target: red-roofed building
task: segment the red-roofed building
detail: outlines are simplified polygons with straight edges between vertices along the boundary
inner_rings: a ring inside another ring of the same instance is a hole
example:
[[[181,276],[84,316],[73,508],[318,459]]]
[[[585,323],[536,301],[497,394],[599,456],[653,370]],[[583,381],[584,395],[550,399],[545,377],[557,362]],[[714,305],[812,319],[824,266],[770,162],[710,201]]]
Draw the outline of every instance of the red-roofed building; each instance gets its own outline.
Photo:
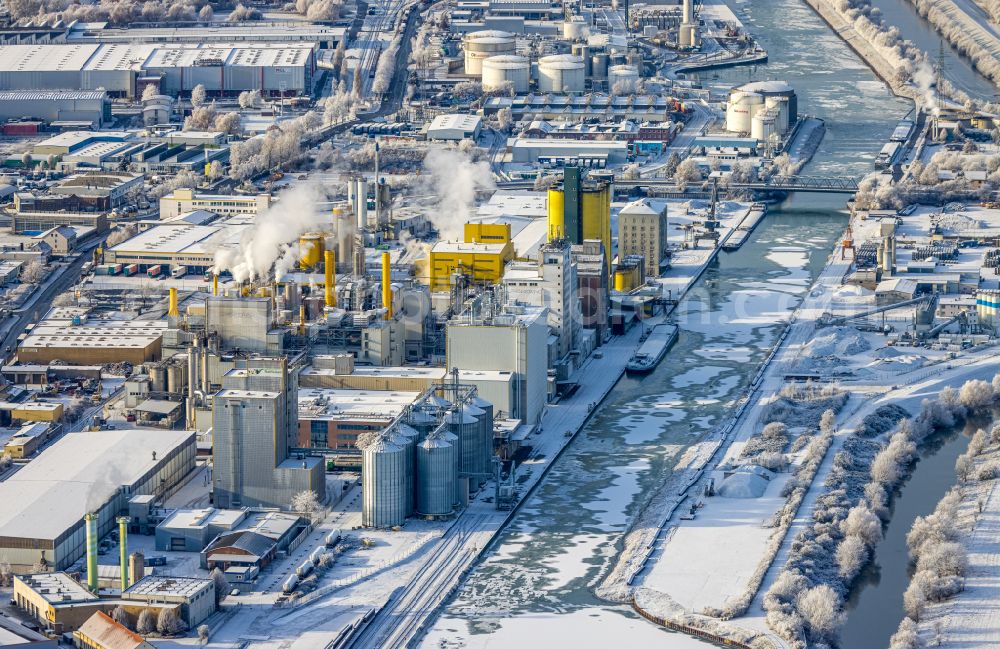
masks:
[[[153,649],[152,645],[145,641],[143,637],[131,631],[102,612],[96,612],[77,630],[73,633],[75,645],[78,649]]]

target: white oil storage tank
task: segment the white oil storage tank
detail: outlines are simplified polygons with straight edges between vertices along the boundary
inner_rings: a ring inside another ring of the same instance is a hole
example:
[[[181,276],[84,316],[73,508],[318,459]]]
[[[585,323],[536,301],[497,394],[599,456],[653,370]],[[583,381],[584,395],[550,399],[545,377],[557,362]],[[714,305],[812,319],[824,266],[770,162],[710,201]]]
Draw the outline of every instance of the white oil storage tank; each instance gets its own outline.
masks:
[[[585,77],[585,66],[582,58],[569,54],[559,54],[539,58],[538,71],[538,87],[540,92],[565,93],[579,93],[584,91]]]
[[[784,134],[788,132],[789,128],[789,101],[788,97],[782,96],[765,96],[765,107],[770,110],[773,109],[777,111],[777,121],[776,125],[780,134]]]
[[[404,524],[406,515],[406,468],[405,449],[383,438],[379,438],[363,450],[362,457],[362,526],[368,527],[386,528]]]
[[[762,143],[768,142],[772,136],[778,133],[777,123],[778,121],[778,111],[775,109],[760,109],[751,121],[751,127],[750,131],[751,137]]]
[[[440,434],[433,434],[417,445],[417,472],[416,511],[421,516],[445,516],[454,512],[455,488],[457,481],[455,458],[456,448]]]
[[[526,57],[515,55],[500,55],[488,58],[482,61],[481,67],[482,73],[482,83],[484,90],[491,90],[502,87],[509,82],[517,94],[524,94],[528,92],[530,79],[530,62]]]
[[[589,28],[587,24],[581,16],[572,16],[570,19],[563,22],[563,38],[570,41],[583,39],[589,37]]]
[[[463,44],[465,67],[465,74],[471,76],[482,76],[482,63],[485,59],[495,56],[515,53],[516,41],[513,33],[497,30],[482,30],[467,34],[463,39]]]
[[[632,65],[617,65],[609,68],[608,73],[608,86],[609,90],[613,90],[617,84],[622,83],[629,87],[634,88],[639,79],[639,71],[637,67]]]
[[[735,133],[750,133],[753,115],[764,106],[764,96],[751,92],[734,92],[730,94],[726,112],[726,130]]]
[[[609,55],[602,53],[591,56],[591,73],[593,78],[598,79],[603,79],[607,77],[609,66]]]

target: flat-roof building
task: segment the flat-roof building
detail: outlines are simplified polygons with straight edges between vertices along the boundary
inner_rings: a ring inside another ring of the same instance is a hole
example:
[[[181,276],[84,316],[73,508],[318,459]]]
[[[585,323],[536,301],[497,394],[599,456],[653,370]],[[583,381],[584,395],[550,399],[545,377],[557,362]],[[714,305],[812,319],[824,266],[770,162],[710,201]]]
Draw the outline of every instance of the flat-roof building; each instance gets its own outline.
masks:
[[[67,567],[85,554],[84,515],[89,512],[98,513],[99,535],[107,533],[116,525],[115,517],[125,510],[128,496],[142,494],[162,494],[173,486],[194,467],[196,451],[195,434],[189,431],[155,430],[140,429],[69,433],[43,451],[40,455],[0,484],[0,502],[6,503],[0,510],[0,555],[10,562],[16,573],[25,572],[41,561],[58,570]]]
[[[215,586],[214,580],[189,577],[152,575],[144,577],[126,589],[122,594],[122,600],[147,603],[160,603],[179,604],[182,618],[189,628],[195,627],[216,611]]]
[[[160,199],[160,219],[169,219],[191,211],[204,210],[224,216],[243,214],[254,215],[258,214],[269,208],[271,204],[271,195],[267,193],[251,195],[220,195],[199,193],[192,189],[177,189]]]
[[[421,392],[309,388],[299,388],[298,447],[303,448],[313,448],[336,451],[351,455],[361,455],[356,445],[359,434],[369,431],[376,432],[383,430],[420,396]]]
[[[474,139],[480,134],[482,118],[478,115],[458,114],[437,115],[427,129],[427,138],[431,140],[453,140]]]

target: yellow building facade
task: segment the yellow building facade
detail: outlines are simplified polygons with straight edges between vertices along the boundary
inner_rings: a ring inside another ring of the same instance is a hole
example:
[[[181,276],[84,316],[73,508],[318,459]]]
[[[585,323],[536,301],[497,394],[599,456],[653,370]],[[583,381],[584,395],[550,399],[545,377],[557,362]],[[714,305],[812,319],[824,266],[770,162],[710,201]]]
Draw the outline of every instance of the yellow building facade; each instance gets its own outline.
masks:
[[[582,182],[578,170],[566,168],[564,182],[548,190],[548,241],[569,240],[573,244],[582,244],[584,240],[599,240],[603,242],[609,269],[612,257],[611,204],[612,193],[610,184],[603,182]]]
[[[514,258],[514,251],[511,239],[511,230],[509,224],[466,223],[464,233],[464,242],[439,242],[433,246],[429,255],[428,272],[430,290],[437,292],[448,292],[452,286],[452,277],[456,275],[464,276],[470,283],[496,284],[502,279],[506,264]]]

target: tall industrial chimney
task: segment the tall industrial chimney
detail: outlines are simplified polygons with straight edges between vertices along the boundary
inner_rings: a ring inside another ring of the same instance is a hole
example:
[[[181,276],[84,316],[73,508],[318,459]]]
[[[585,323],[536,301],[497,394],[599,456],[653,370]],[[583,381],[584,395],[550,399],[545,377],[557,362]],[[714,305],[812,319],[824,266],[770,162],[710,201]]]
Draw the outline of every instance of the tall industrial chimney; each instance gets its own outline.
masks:
[[[218,296],[218,275],[214,273],[213,274],[213,280],[212,295],[214,296]]]
[[[692,0],[683,0],[682,21],[683,24],[691,24],[693,21]]]
[[[97,572],[98,558],[98,513],[87,513],[84,517],[85,522],[86,540],[86,553],[87,583],[88,589],[95,593],[98,591],[98,576]]]
[[[392,299],[391,280],[390,253],[386,251],[382,253],[382,296],[383,306],[386,310],[385,315],[385,320],[390,320],[393,316]]]
[[[336,307],[336,285],[335,252],[329,249],[325,251],[324,265],[325,277],[325,305],[328,307]]]
[[[126,516],[119,516],[117,520],[119,527],[120,563],[120,567],[121,591],[124,592],[130,585],[128,570],[128,560],[127,543],[128,525],[130,518]]]

